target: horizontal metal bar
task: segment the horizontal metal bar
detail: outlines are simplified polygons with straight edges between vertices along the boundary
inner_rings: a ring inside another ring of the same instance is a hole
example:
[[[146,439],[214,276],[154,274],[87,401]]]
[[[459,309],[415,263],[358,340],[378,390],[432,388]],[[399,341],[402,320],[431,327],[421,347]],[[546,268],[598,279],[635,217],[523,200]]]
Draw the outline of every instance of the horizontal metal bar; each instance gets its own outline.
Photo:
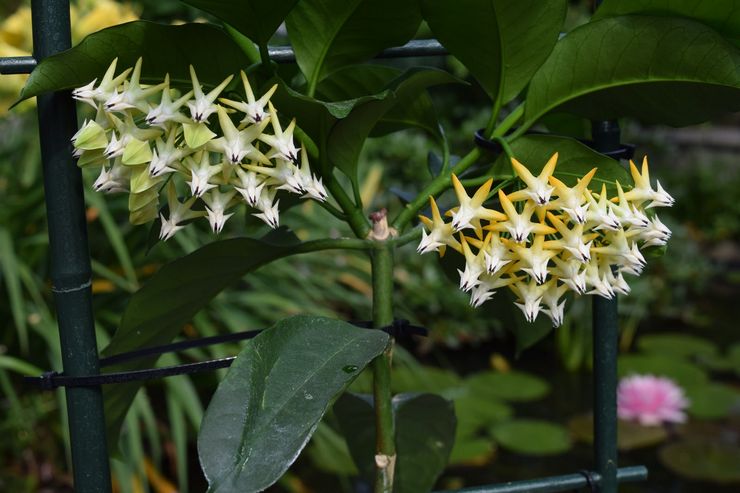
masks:
[[[438,56],[445,55],[449,52],[436,40],[430,38],[425,40],[413,40],[402,46],[390,48],[380,52],[376,58],[393,58],[408,57],[431,56]],[[290,63],[295,62],[295,54],[291,46],[273,46],[268,48],[270,57],[273,61],[280,63]]]
[[[26,74],[31,72],[36,66],[37,62],[33,56],[24,56],[22,57],[10,57],[0,58],[0,74]]]
[[[597,484],[602,480],[597,473],[585,472],[579,473],[538,479],[512,482],[485,486],[475,487],[436,493],[555,493],[568,491],[589,486],[589,482]],[[647,479],[648,473],[647,468],[643,466],[619,468],[617,475],[618,483],[642,481]]]

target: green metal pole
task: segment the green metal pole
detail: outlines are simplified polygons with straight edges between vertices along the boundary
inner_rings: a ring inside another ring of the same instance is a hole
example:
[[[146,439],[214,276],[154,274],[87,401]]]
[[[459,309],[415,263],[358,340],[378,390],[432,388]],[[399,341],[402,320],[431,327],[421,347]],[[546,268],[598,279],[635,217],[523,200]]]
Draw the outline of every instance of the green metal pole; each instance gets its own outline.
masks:
[[[618,489],[617,478],[617,403],[616,398],[617,378],[618,331],[617,300],[616,295],[610,300],[594,295],[592,307],[593,326],[594,406],[594,450],[595,470],[602,478],[596,490],[602,493],[616,493]],[[595,151],[606,152],[617,150],[620,146],[620,130],[616,121],[601,121],[592,123],[592,135]]]
[[[64,374],[71,376],[94,375],[100,373],[92,309],[91,274],[81,174],[73,160],[70,140],[77,127],[74,103],[69,92],[58,92],[37,97],[40,140],[43,166],[51,263],[51,278],[59,328]],[[102,393],[100,387],[68,388],[66,392],[72,454],[75,492],[80,493],[104,493],[112,491],[106,441]],[[34,55],[37,61],[71,47],[69,0],[33,0],[32,5]]]

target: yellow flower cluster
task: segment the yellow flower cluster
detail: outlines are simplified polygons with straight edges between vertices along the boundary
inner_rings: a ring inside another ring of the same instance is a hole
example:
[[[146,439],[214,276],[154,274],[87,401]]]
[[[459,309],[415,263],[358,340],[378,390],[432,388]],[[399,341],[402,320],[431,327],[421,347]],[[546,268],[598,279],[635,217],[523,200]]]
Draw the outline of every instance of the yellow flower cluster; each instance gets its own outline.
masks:
[[[80,0],[70,6],[70,12],[72,31],[72,42],[76,43],[89,34],[104,28],[138,19],[138,15],[131,3],[112,0]],[[25,5],[18,8],[15,12],[0,23],[0,57],[8,57],[31,56],[32,50],[32,23],[30,7]],[[0,78],[0,116],[6,114],[10,106],[15,103],[28,75],[5,75]],[[33,107],[35,99],[25,101],[16,107],[16,111]]]
[[[616,182],[617,197],[609,197],[603,183],[599,193],[590,190],[589,185],[598,169],[592,169],[571,188],[554,176],[558,156],[556,152],[536,177],[517,160],[512,159],[512,168],[526,187],[507,195],[500,189],[498,194],[501,210],[485,208],[493,184],[490,179],[470,197],[456,176],[451,176],[459,205],[445,213],[452,219],[445,223],[434,199],[430,197],[432,217],[420,217],[425,229],[417,250],[421,253],[436,251],[443,255],[448,246],[464,256],[466,266],[460,272],[460,289],[471,294],[471,305],[478,306],[490,299],[498,288],[509,287],[517,297],[516,304],[531,323],[541,311],[545,313],[556,327],[562,323],[565,303],[562,297],[569,291],[612,298],[616,292],[626,294],[630,289],[622,274],[639,275],[646,263],[640,248],[665,245],[672,233],[655,214],[646,215],[647,208],[672,206],[674,200],[657,182],[656,188],[651,187],[647,159],[643,161],[641,172],[630,160],[634,187],[627,192]],[[472,235],[464,234],[471,229]]]
[[[257,211],[254,215],[275,229],[279,224],[278,191],[283,190],[322,201],[327,197],[322,182],[311,173],[306,152],[294,146],[295,119],[283,130],[270,99],[276,86],[257,99],[244,72],[240,74],[247,101],[218,98],[234,76],[229,76],[209,92],[204,92],[194,69],[190,67],[192,89],[183,94],[170,87],[168,75],[159,85],[140,84],[142,62],[140,58],[135,66],[116,75],[117,60],[113,61],[103,77],[73,91],[73,97],[92,106],[97,112],[96,117],[86,121],[72,139],[79,167],[101,166],[101,173],[93,185],[97,192],[129,192],[130,221],[135,224],[143,224],[159,216],[162,224],[159,238],[168,240],[191,219],[206,215],[214,232],[219,234],[227,219],[234,214],[228,210],[244,201]],[[166,190],[168,217],[160,211],[159,195]],[[192,210],[198,199],[205,203],[205,211]],[[185,201],[178,200],[178,188],[186,191]],[[264,132],[270,125],[272,134]]]

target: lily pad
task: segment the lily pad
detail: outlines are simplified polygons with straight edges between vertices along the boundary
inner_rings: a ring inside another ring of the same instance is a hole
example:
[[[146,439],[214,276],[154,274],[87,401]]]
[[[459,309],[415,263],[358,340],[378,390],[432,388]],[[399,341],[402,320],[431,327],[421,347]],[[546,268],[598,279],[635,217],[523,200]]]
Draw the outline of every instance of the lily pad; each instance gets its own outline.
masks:
[[[668,438],[668,434],[665,428],[661,426],[645,426],[629,421],[619,420],[618,425],[618,449],[624,451],[656,445],[664,441]],[[593,417],[590,413],[575,416],[568,421],[568,428],[575,440],[589,444],[593,444],[594,440],[593,425]]]
[[[618,371],[621,378],[633,374],[649,374],[671,378],[684,387],[692,385],[700,385],[706,383],[708,379],[707,373],[697,366],[682,359],[668,356],[651,354],[645,355],[637,355],[632,354],[619,357],[618,362]]]
[[[495,454],[496,450],[495,442],[489,439],[483,438],[463,438],[455,441],[449,460],[449,464],[472,466],[481,466],[486,464],[492,460]]]
[[[513,409],[501,400],[493,398],[480,396],[479,394],[468,393],[455,399],[455,412],[457,419],[457,431],[456,436],[458,440],[464,437],[473,437],[478,431],[486,429],[499,422],[507,420],[513,415]]]
[[[503,372],[485,371],[473,375],[465,380],[464,384],[470,393],[485,398],[497,398],[510,401],[530,401],[544,397],[550,390],[548,383],[538,377],[527,373],[516,371]]]
[[[708,481],[719,483],[735,483],[740,482],[740,447],[734,444],[723,443],[713,440],[690,441],[686,440],[667,445],[661,449],[658,456],[662,463],[677,475],[695,480]]]
[[[639,350],[649,353],[657,353],[668,356],[687,358],[694,356],[707,357],[711,357],[717,354],[718,350],[716,345],[707,339],[687,334],[677,333],[664,333],[660,334],[645,335],[639,338],[638,343]]]
[[[690,403],[688,411],[694,417],[705,419],[716,419],[728,416],[736,405],[740,404],[740,393],[736,390],[729,386],[719,383],[712,382],[702,385],[688,386],[685,390]]]
[[[546,421],[526,419],[519,419],[500,423],[491,428],[490,433],[502,447],[521,454],[540,456],[560,454],[570,449],[572,444],[571,438],[567,429],[560,425]]]

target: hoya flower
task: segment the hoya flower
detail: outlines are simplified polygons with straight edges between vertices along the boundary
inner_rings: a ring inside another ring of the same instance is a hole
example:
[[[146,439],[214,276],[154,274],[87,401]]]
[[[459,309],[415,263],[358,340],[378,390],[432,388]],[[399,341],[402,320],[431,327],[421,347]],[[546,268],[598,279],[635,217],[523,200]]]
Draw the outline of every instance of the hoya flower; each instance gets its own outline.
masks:
[[[168,86],[168,77],[164,82],[154,86],[143,88],[140,84],[140,79],[142,62],[142,58],[139,58],[136,63],[130,80],[124,83],[124,90],[119,93],[116,89],[104,103],[105,110],[110,111],[123,111],[135,108],[145,113],[148,109],[147,98],[161,91]]]
[[[461,252],[461,246],[454,236],[455,231],[451,224],[444,222],[434,198],[429,196],[432,219],[423,216],[419,216],[420,220],[425,227],[422,231],[422,238],[417,248],[417,252],[422,254],[434,251],[438,251],[443,257],[447,246],[451,246]]]
[[[500,270],[494,274],[482,274],[479,279],[479,283],[471,290],[470,305],[474,307],[482,306],[482,304],[493,296],[498,288],[507,286],[522,279],[521,277],[509,276],[504,278],[505,270]]]
[[[264,164],[269,164],[269,160],[251,143],[260,136],[269,121],[266,120],[258,124],[250,126],[241,131],[236,128],[223,107],[217,105],[218,118],[221,129],[223,133],[223,137],[212,140],[208,143],[208,148],[214,151],[223,153],[227,161],[233,164],[241,163],[243,159],[247,158],[251,160],[256,160]]]
[[[559,285],[554,278],[546,283],[546,288],[542,296],[542,302],[546,307],[542,310],[551,320],[553,327],[558,327],[563,324],[564,314],[565,301],[560,302],[561,297],[564,295],[568,288],[566,285]]]
[[[103,78],[97,88],[95,86],[97,79],[82,87],[73,90],[72,95],[74,99],[87,103],[97,109],[98,107],[98,102],[103,102],[109,99],[126,78],[131,71],[130,67],[116,77],[115,72],[118,59],[116,57],[108,68]]]
[[[558,240],[552,240],[545,243],[545,248],[564,249],[571,253],[574,257],[579,259],[583,262],[588,262],[590,259],[590,248],[594,238],[599,235],[593,234],[584,235],[584,226],[580,223],[576,223],[570,230],[562,220],[548,211],[547,216],[550,223],[555,227],[561,238]]]
[[[120,160],[116,160],[110,168],[102,167],[100,174],[93,185],[93,189],[97,192],[109,193],[124,192],[129,191],[129,185],[130,169],[120,164]]]
[[[269,189],[263,189],[255,206],[261,212],[253,214],[254,216],[259,218],[269,226],[275,230],[279,225],[279,200],[274,201],[276,191]]]
[[[652,246],[661,246],[666,245],[672,234],[669,228],[661,222],[656,214],[650,221],[650,225],[639,232],[637,238],[646,242],[642,245],[645,247]]]
[[[483,251],[486,265],[486,270],[488,274],[493,274],[499,271],[514,259],[510,251],[501,239],[498,233],[494,232],[489,232],[482,250]]]
[[[108,139],[105,130],[100,124],[93,120],[85,120],[82,127],[75,133],[71,139],[73,145],[76,149],[81,151],[88,150],[105,149],[108,145]]]
[[[222,97],[219,101],[245,114],[245,118],[239,123],[243,124],[256,124],[261,122],[266,119],[265,107],[278,86],[275,84],[260,98],[256,100],[248,79],[243,69],[240,73],[247,98],[247,102],[241,101],[233,101]]]
[[[557,208],[566,212],[573,222],[582,223],[586,222],[586,217],[588,205],[588,197],[590,192],[587,188],[598,168],[594,168],[582,177],[574,187],[569,187],[552,175],[549,179],[550,183],[554,186],[558,198],[549,204],[548,209]]]
[[[621,229],[615,232],[609,232],[606,236],[609,245],[600,246],[591,248],[593,252],[597,252],[603,256],[608,256],[616,260],[616,264],[627,272],[634,273],[639,276],[646,264],[644,257],[639,250],[636,243],[629,241],[624,230]]]
[[[460,204],[460,206],[447,212],[447,214],[452,216],[452,227],[456,232],[467,228],[472,228],[477,231],[481,231],[480,220],[496,221],[505,220],[506,216],[500,212],[483,207],[483,203],[487,200],[493,181],[491,178],[483,184],[475,193],[472,197],[469,197],[463,186],[455,174],[451,178],[455,193]]]
[[[158,129],[142,129],[137,126],[131,114],[125,112],[123,120],[112,114],[107,115],[115,131],[111,134],[111,138],[107,147],[105,148],[104,153],[108,159],[124,155],[129,145],[133,144],[132,150],[142,148],[148,140],[157,138],[161,135],[162,131]],[[123,163],[128,164],[125,159]]]
[[[183,203],[178,201],[176,189],[174,184],[171,180],[168,184],[167,194],[169,211],[169,218],[165,219],[164,215],[160,212],[161,227],[159,237],[161,240],[166,241],[172,237],[178,231],[185,227],[184,222],[204,215],[198,212],[192,211],[191,208],[197,197],[191,197]]]
[[[224,214],[236,192],[232,191],[221,193],[218,189],[214,189],[203,196],[203,200],[207,203],[206,210],[209,222],[214,233],[219,234],[222,230],[225,223],[234,213]]]
[[[167,124],[172,122],[181,123],[187,123],[191,120],[180,111],[191,98],[193,94],[193,89],[187,92],[179,98],[172,102],[171,90],[169,88],[169,75],[167,75],[165,81],[159,106],[151,107],[146,115],[145,120],[149,125],[160,127],[165,129]]]
[[[480,283],[479,277],[486,272],[486,267],[483,249],[480,249],[477,254],[473,254],[467,241],[464,235],[460,232],[460,242],[463,254],[465,258],[465,265],[464,270],[458,270],[460,277],[460,289],[465,292],[469,291]]]
[[[298,164],[298,152],[300,149],[295,147],[293,140],[293,134],[296,123],[294,118],[285,130],[283,130],[277,117],[277,111],[270,101],[268,104],[270,116],[270,122],[273,129],[274,135],[261,134],[258,138],[273,148],[266,156],[271,159],[277,157]]]
[[[305,193],[304,197],[307,196],[312,198],[321,202],[325,201],[329,197],[323,185],[322,179],[317,177],[311,173],[308,157],[308,154],[305,148],[301,148],[301,164],[298,170],[302,184],[302,188]]]
[[[586,218],[587,226],[591,226],[594,231],[605,229],[615,231],[621,227],[621,223],[611,207],[611,203],[607,197],[606,186],[602,184],[601,192],[596,202],[595,194],[589,193],[586,194],[589,202],[586,212]]]
[[[518,212],[503,190],[499,190],[499,198],[502,206],[507,216],[500,222],[487,226],[489,230],[509,233],[514,241],[518,243],[526,243],[530,234],[553,234],[557,232],[554,228],[541,223],[536,223],[531,220],[536,205],[532,202],[526,202],[521,213]]]
[[[614,296],[614,290],[612,287],[608,277],[605,271],[610,271],[610,265],[607,263],[600,264],[600,260],[598,256],[593,256],[590,262],[585,265],[585,276],[586,284],[592,288],[587,294],[598,295],[611,300]]]
[[[156,149],[152,150],[152,158],[149,164],[149,172],[152,177],[158,177],[177,170],[172,167],[191,152],[186,148],[177,146],[176,143],[178,132],[174,130],[169,131],[166,142],[160,138],[155,141]]]
[[[586,274],[586,270],[582,261],[574,257],[565,260],[558,256],[552,258],[555,265],[552,271],[553,276],[557,278],[577,294],[581,295],[586,293],[587,287]]]
[[[617,392],[618,415],[620,419],[635,421],[644,426],[655,426],[666,423],[684,423],[687,418],[685,411],[689,404],[682,388],[677,385],[674,381],[668,378],[651,375],[633,375],[624,378],[620,381]]]
[[[187,182],[190,186],[192,195],[196,197],[200,197],[207,191],[216,187],[216,184],[211,182],[211,179],[222,170],[222,165],[211,165],[208,152],[201,152],[199,161],[197,161],[191,157],[186,158],[185,163],[187,168],[189,168],[191,173],[191,179]]]
[[[247,204],[255,208],[266,182],[254,171],[237,168],[238,181],[235,185],[235,190],[241,194]]]
[[[195,123],[205,123],[211,115],[217,111],[217,105],[213,103],[219,95],[233,78],[233,74],[229,76],[217,86],[207,94],[204,93],[199,82],[192,64],[190,70],[193,88],[194,100],[186,102],[190,110],[191,118]]]
[[[527,188],[514,192],[509,195],[509,199],[513,202],[529,198],[539,206],[543,206],[549,202],[554,189],[548,182],[553,173],[557,163],[558,154],[556,151],[545,165],[539,175],[536,177],[523,165],[515,159],[511,159],[512,166],[517,175],[527,186]]]
[[[532,278],[528,283],[521,281],[512,284],[512,288],[519,298],[515,304],[523,313],[527,322],[533,322],[541,310],[541,305],[542,299],[547,287],[538,283]]]
[[[630,160],[630,170],[635,186],[628,192],[625,195],[628,200],[641,203],[645,201],[651,201],[646,208],[659,207],[668,207],[673,205],[675,201],[662,187],[659,182],[656,182],[656,189],[651,188],[647,157],[645,156],[642,163],[642,173],[639,172],[634,162]]]
[[[543,284],[548,274],[548,265],[551,258],[555,256],[557,252],[552,250],[548,250],[544,248],[545,239],[544,235],[535,235],[533,242],[528,247],[518,243],[505,240],[515,254],[518,261],[516,266],[529,275],[539,284]]]
[[[632,203],[627,197],[618,181],[617,180],[616,185],[618,195],[616,204],[613,204],[612,209],[619,218],[621,223],[625,226],[636,228],[646,228],[649,224],[649,220],[643,211]]]

